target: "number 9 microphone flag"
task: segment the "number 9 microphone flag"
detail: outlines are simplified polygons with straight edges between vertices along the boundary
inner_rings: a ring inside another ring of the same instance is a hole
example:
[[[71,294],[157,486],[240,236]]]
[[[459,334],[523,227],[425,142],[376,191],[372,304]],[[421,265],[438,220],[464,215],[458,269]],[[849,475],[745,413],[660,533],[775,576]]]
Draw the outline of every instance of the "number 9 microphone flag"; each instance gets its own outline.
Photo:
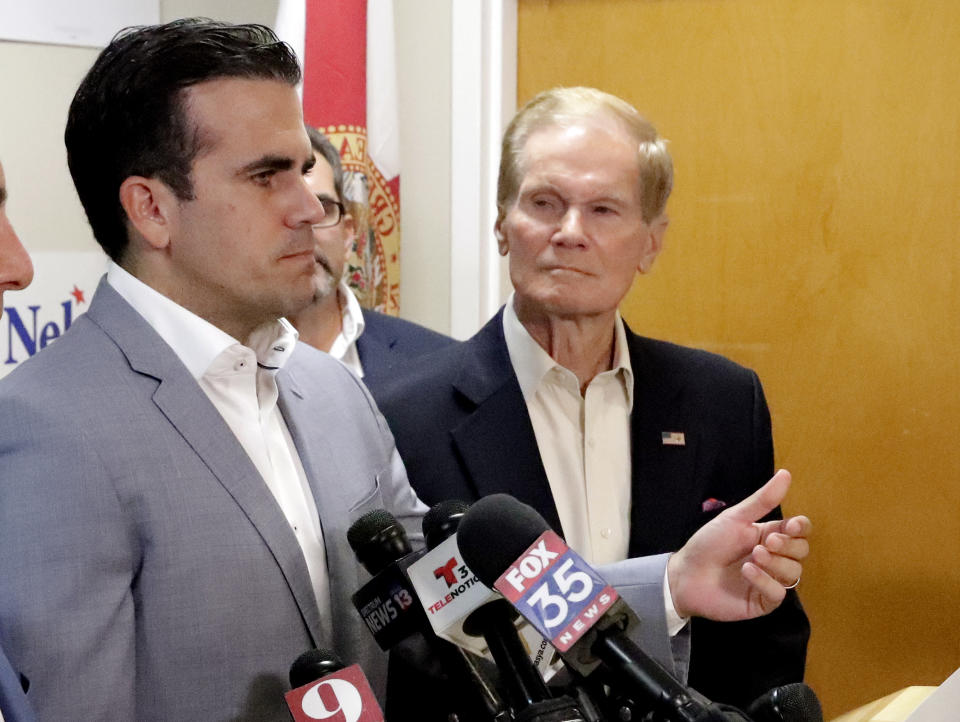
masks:
[[[357,224],[354,248],[347,260],[346,279],[364,306],[396,315],[399,309],[400,206],[399,201],[399,135],[397,108],[393,0],[280,0],[276,26],[277,35],[295,49],[304,69],[303,100],[304,120],[327,135],[340,152],[345,177],[343,201]]]

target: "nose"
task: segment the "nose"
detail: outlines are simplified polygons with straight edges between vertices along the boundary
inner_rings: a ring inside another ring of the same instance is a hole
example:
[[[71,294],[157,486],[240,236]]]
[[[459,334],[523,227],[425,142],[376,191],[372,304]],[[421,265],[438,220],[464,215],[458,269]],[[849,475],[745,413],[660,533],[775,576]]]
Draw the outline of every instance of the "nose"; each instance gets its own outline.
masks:
[[[297,194],[295,206],[291,212],[289,226],[294,227],[305,225],[312,226],[322,221],[325,215],[322,205],[316,195],[308,186],[305,178],[301,177],[296,190]]]
[[[552,240],[555,244],[568,245],[584,245],[586,233],[584,229],[582,212],[576,207],[571,205],[566,210],[557,229],[554,234]]]
[[[33,277],[33,266],[30,258],[13,229],[3,210],[0,208],[0,292],[7,290],[19,290],[29,285]]]

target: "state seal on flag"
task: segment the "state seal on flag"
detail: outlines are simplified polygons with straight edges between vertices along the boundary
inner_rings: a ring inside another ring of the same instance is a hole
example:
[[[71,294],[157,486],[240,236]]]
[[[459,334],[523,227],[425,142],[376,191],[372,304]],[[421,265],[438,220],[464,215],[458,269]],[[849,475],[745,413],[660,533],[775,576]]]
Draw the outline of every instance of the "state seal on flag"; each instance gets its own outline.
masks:
[[[400,227],[399,178],[386,180],[368,155],[366,127],[350,125],[329,125],[322,129],[335,147],[339,149],[344,173],[344,204],[355,220],[356,232],[353,250],[347,258],[346,281],[355,292],[362,306],[395,315],[399,310],[399,259],[401,231]]]

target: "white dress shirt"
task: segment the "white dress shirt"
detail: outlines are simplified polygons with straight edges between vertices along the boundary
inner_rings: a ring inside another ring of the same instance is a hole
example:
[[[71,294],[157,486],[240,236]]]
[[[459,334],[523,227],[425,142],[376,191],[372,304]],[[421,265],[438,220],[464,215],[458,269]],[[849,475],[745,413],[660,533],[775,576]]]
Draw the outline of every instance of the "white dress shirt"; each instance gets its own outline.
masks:
[[[508,354],[529,413],[543,464],[567,543],[593,566],[626,560],[629,548],[632,475],[630,416],[633,405],[633,372],[626,343],[626,333],[620,314],[616,313],[612,369],[595,375],[582,395],[577,375],[556,362],[533,338],[517,318],[512,294],[506,304],[503,315],[503,328]],[[669,633],[674,636],[686,622],[675,612],[665,573],[664,598]]]
[[[329,354],[343,363],[355,373],[358,377],[363,378],[364,374],[356,343],[364,331],[365,323],[360,305],[355,295],[345,281],[341,281],[336,290],[340,304],[341,314],[341,330],[331,346]]]
[[[245,345],[148,286],[111,261],[107,273],[107,281],[160,335],[183,363],[224,419],[260,473],[290,525],[302,550],[320,612],[321,622],[328,639],[331,635],[329,582],[323,537],[316,505],[297,450],[277,404],[278,392],[275,375],[293,353],[298,333],[284,318],[256,328]]]

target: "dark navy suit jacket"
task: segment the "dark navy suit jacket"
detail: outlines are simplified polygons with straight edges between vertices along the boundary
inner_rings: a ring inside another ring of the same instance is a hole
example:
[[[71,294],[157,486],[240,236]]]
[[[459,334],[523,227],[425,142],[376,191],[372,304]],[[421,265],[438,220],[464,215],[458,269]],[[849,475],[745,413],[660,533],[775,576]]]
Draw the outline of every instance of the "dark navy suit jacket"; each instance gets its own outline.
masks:
[[[627,340],[634,377],[634,404],[631,416],[632,462],[631,557],[676,550],[717,511],[703,512],[703,502],[713,498],[731,505],[748,496],[774,473],[770,416],[757,374],[715,354],[637,336],[627,329]],[[537,509],[557,531],[561,527],[524,400],[505,346],[501,311],[471,339],[430,356],[427,362],[411,367],[375,397],[387,419],[415,491],[428,506],[452,497],[470,501],[492,493],[507,492]],[[792,590],[780,608],[765,618],[735,623],[719,623],[694,619],[689,684],[712,699],[744,706],[769,688],[803,678],[809,623],[796,594]],[[685,445],[664,445],[662,432],[683,432]]]
[[[357,341],[357,348],[364,374],[363,381],[376,399],[378,391],[396,375],[409,365],[410,359],[457,343],[454,339],[411,322],[374,311],[363,309],[364,331]]]
[[[35,717],[21,685],[19,676],[14,670],[1,648],[0,651],[0,711],[5,722],[34,722]]]

